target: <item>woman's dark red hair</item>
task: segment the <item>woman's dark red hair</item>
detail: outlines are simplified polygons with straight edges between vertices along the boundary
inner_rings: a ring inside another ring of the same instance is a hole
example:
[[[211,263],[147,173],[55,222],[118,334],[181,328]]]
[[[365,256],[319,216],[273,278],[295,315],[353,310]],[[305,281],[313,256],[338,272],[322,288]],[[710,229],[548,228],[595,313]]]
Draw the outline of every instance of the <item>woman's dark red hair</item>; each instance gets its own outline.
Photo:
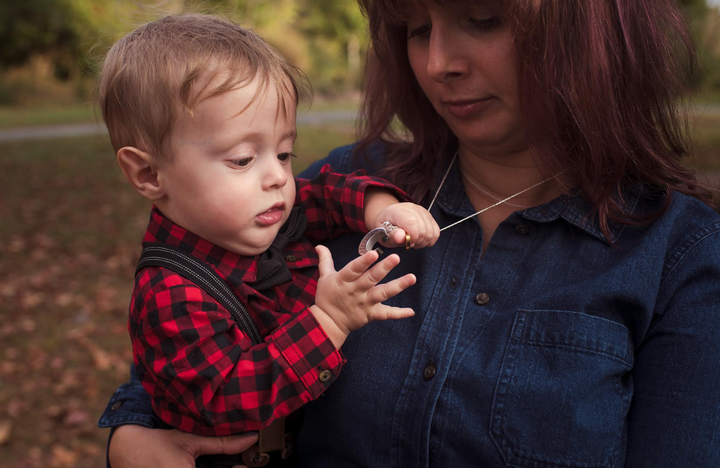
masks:
[[[530,148],[539,166],[548,174],[564,170],[568,178],[595,207],[604,231],[609,218],[627,222],[621,195],[623,184],[639,182],[667,192],[667,203],[674,191],[684,192],[711,204],[710,191],[696,183],[694,173],[679,162],[689,152],[690,143],[686,115],[680,108],[687,84],[697,68],[696,53],[682,13],[675,0],[505,0],[504,18],[513,30],[518,63],[518,84],[521,109]],[[408,191],[418,201],[433,188],[439,158],[452,153],[458,141],[424,95],[413,74],[407,58],[405,26],[400,8],[429,8],[444,0],[357,0],[369,21],[371,41],[362,111],[364,119],[358,153],[381,138],[388,146],[383,175]],[[404,125],[412,138],[405,138],[394,129],[395,117]]]

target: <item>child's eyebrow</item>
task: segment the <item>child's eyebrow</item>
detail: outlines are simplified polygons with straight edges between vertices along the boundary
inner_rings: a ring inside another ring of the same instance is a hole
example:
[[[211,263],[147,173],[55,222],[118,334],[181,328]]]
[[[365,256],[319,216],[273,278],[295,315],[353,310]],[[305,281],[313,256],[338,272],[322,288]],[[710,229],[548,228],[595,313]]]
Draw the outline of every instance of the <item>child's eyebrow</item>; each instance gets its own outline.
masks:
[[[297,132],[294,128],[293,130],[290,130],[283,135],[281,139],[285,139],[289,138],[293,140],[293,142],[296,138],[297,136]]]

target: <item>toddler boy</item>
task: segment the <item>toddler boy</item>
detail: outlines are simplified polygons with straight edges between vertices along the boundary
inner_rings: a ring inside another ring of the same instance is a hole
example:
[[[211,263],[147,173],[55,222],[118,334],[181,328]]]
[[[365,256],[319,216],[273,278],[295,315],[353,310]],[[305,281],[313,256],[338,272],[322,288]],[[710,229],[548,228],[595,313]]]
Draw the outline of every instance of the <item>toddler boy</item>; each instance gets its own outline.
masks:
[[[378,284],[400,261],[394,254],[375,264],[379,254],[370,251],[336,272],[328,249],[311,244],[351,231],[366,232],[387,220],[399,227],[390,242],[400,243],[408,233],[418,248],[433,245],[440,232],[427,210],[411,203],[398,203],[408,197],[385,181],[360,174],[339,175],[326,166],[316,180],[292,180],[291,164],[297,101],[304,88],[302,74],[256,35],[226,20],[204,15],[175,15],[142,26],[118,42],[107,54],[99,81],[99,101],[120,168],[136,190],[154,204],[143,244],[177,248],[210,266],[223,279],[250,314],[263,340],[254,346],[226,308],[199,285],[171,269],[155,266],[138,269],[130,307],[129,329],[138,376],[151,396],[157,416],[171,427],[201,435],[221,436],[264,428],[322,394],[339,373],[345,361],[339,350],[349,333],[371,321],[412,317],[413,310],[385,306],[381,303],[415,283],[413,274],[382,284]]]

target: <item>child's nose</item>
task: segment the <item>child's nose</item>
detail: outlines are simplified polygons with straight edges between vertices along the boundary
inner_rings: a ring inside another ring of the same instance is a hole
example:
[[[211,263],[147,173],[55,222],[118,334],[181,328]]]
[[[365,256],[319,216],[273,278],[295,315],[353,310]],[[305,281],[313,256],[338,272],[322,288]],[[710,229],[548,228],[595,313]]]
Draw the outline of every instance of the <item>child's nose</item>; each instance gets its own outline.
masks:
[[[274,160],[270,163],[266,173],[264,184],[266,188],[280,188],[284,186],[288,181],[288,177],[287,172],[284,166],[280,161],[273,157]]]

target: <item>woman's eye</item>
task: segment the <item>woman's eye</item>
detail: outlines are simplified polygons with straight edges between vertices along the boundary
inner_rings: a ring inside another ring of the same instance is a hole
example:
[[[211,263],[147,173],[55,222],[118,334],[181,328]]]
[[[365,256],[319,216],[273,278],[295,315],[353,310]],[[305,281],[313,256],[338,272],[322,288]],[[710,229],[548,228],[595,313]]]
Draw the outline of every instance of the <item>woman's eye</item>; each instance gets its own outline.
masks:
[[[502,21],[501,15],[483,19],[478,19],[470,18],[469,21],[471,26],[481,31],[488,31],[493,29],[501,25]]]
[[[416,37],[424,37],[428,36],[431,30],[431,24],[427,24],[421,26],[417,28],[409,29],[408,30],[407,40],[410,40]]]
[[[252,161],[253,157],[246,157],[248,158],[244,158],[236,160],[232,160],[231,163],[237,166],[241,167],[245,167],[249,165]]]
[[[278,159],[283,162],[287,161],[288,160],[292,157],[296,157],[296,155],[290,152],[284,152],[286,153],[281,153],[277,155]]]

